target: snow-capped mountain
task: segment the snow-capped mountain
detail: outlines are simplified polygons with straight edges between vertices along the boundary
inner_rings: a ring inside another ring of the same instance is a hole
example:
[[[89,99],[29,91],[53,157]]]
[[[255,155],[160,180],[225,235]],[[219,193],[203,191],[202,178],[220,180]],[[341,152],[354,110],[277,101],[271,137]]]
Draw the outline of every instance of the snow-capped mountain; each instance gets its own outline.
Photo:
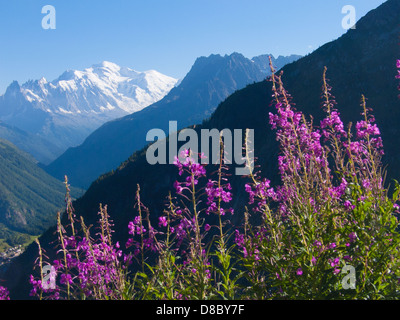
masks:
[[[104,123],[111,120],[139,111],[163,98],[175,85],[178,80],[160,73],[154,70],[140,72],[105,61],[82,71],[74,70],[65,71],[59,78],[49,82],[44,78],[35,81],[31,80],[21,85],[15,81],[8,87],[4,95],[0,97],[0,120],[26,131],[43,137],[63,150],[81,143],[87,135]]]

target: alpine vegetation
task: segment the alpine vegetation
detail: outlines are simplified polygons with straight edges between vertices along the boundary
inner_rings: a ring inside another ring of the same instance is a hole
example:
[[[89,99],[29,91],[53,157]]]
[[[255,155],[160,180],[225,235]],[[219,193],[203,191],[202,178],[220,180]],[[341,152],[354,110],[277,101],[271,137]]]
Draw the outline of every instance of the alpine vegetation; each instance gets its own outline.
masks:
[[[322,105],[326,117],[318,124],[294,108],[290,94],[285,89],[280,74],[276,74],[271,63],[273,99],[269,120],[280,146],[279,164],[280,184],[274,185],[260,172],[249,170],[246,183],[247,203],[242,213],[233,210],[234,197],[229,179],[229,168],[223,159],[226,151],[221,140],[220,161],[216,167],[195,161],[198,154],[189,149],[183,150],[175,162],[180,178],[174,184],[174,192],[169,194],[164,212],[158,219],[158,226],[151,223],[151,212],[141,200],[140,185],[136,192],[136,205],[137,213],[127,227],[128,241],[124,243],[113,242],[113,223],[109,218],[106,206],[100,206],[98,225],[89,228],[81,217],[75,216],[67,187],[66,226],[58,219],[58,243],[56,260],[48,260],[39,243],[38,268],[31,277],[32,290],[31,295],[40,299],[297,299],[394,299],[398,297],[400,235],[398,231],[400,187],[396,180],[391,187],[386,184],[385,171],[381,161],[384,151],[379,129],[364,96],[361,97],[361,119],[353,125],[345,126],[341,119],[326,76],[326,68],[323,74]],[[230,216],[242,215],[244,223],[240,226],[230,225]],[[51,275],[43,272],[47,265],[55,267]],[[1,287],[0,296],[7,297],[7,291]],[[249,136],[243,147],[249,152]]]

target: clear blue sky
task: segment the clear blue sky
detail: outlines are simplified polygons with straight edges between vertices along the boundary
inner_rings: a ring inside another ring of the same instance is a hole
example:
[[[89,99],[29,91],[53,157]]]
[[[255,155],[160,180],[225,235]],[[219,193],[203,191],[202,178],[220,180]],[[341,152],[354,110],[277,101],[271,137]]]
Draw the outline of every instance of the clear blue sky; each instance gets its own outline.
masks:
[[[30,79],[38,79],[43,76],[52,81],[67,69],[83,69],[99,62],[106,60],[141,71],[153,69],[177,78],[182,78],[188,71],[197,57],[213,54],[229,54],[235,51],[241,53],[250,58],[257,55],[268,53],[275,55],[307,54],[327,42],[335,39],[345,32],[342,26],[342,7],[349,4],[355,7],[358,19],[384,2],[384,0],[169,0],[45,0],[0,0],[0,95],[14,79],[22,83]],[[56,30],[47,30],[42,29],[42,19],[45,15],[41,12],[43,5],[53,5],[56,10]]]

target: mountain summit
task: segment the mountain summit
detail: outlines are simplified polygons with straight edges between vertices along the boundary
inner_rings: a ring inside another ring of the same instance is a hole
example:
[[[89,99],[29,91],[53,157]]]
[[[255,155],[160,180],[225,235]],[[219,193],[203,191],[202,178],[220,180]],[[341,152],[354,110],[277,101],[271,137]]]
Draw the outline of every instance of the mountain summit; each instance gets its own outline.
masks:
[[[178,80],[162,74],[154,70],[139,72],[126,67],[121,67],[111,62],[104,61],[82,71],[74,70],[65,71],[59,78],[49,82],[44,78],[35,81],[31,80],[20,86],[15,80],[7,89],[4,95],[0,97],[0,120],[8,124],[46,139],[61,150],[80,144],[88,134],[107,121],[139,111],[164,97],[175,85]]]
[[[32,91],[39,91],[43,98],[50,97],[54,91],[63,92],[67,100],[62,103],[58,101],[51,106],[51,100],[49,104],[51,108],[49,112],[78,114],[85,113],[93,113],[97,114],[109,111],[114,111],[122,114],[136,112],[164,97],[174,86],[177,80],[162,74],[154,70],[139,72],[126,67],[121,67],[111,62],[106,61],[81,71],[67,71],[54,81],[50,85],[46,86],[47,82],[43,79],[36,81]],[[29,95],[29,87],[26,83],[24,87],[26,93]],[[41,108],[46,109],[42,104]],[[31,98],[35,101],[35,96]]]

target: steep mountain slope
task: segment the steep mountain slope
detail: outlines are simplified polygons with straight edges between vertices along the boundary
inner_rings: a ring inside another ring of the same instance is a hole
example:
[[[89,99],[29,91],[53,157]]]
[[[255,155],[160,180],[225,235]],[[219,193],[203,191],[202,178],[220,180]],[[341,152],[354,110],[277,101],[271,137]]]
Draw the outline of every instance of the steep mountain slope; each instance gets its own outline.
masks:
[[[20,150],[6,140],[0,139],[0,238],[6,241],[10,239],[1,236],[6,230],[9,238],[15,233],[22,233],[32,235],[38,235],[50,226],[54,224],[57,211],[63,208],[65,193],[65,187],[62,183],[49,175],[37,166],[34,160],[31,156]],[[74,196],[83,194],[77,190],[73,190]]]
[[[27,132],[16,127],[12,126],[0,121],[0,138],[4,139],[13,143],[16,147],[27,152],[35,158],[39,162],[45,164],[49,163],[63,152],[64,150],[54,145],[41,136]]]
[[[82,71],[72,70],[66,71],[56,80],[49,82],[43,78],[39,80],[27,82],[20,86],[16,80],[8,87],[4,95],[0,97],[0,119],[6,123],[14,126],[45,139],[63,151],[72,146],[78,145],[94,130],[107,121],[141,110],[164,97],[174,86],[177,80],[153,70],[140,72],[105,61]]]
[[[345,122],[359,120],[361,110],[359,105],[361,94],[365,94],[368,99],[368,105],[372,107],[383,136],[386,155],[384,159],[389,165],[389,178],[400,178],[400,153],[398,132],[400,125],[400,105],[398,97],[396,74],[396,60],[400,55],[398,44],[398,35],[400,31],[400,0],[389,0],[378,8],[372,11],[359,21],[356,30],[351,30],[337,40],[323,46],[311,54],[283,68],[285,86],[293,96],[297,107],[307,115],[312,114],[317,122],[321,115],[321,98],[322,74],[324,66],[328,66],[328,76],[338,103],[337,107],[342,114]],[[84,196],[74,203],[77,215],[82,215],[91,224],[97,217],[99,203],[107,204],[116,229],[115,238],[123,240],[128,231],[127,224],[137,213],[134,208],[134,195],[137,183],[141,184],[141,200],[149,207],[155,219],[162,211],[164,200],[178,175],[174,165],[160,165],[152,166],[147,163],[144,149],[133,155],[118,169],[103,176],[93,183]],[[253,128],[255,132],[255,152],[264,176],[276,181],[277,175],[276,163],[278,151],[274,133],[268,124],[268,114],[271,110],[271,83],[264,81],[249,86],[233,94],[220,105],[209,120],[196,127],[197,131],[201,128]],[[12,272],[5,276],[15,297],[20,297],[28,291],[27,276],[32,270],[28,270],[37,254],[37,247],[31,246],[27,252],[14,262]],[[242,177],[232,176],[232,181],[236,210],[232,220],[235,224],[242,220],[241,209],[247,198],[242,187],[245,181]],[[45,244],[54,239],[52,234],[55,229],[49,229],[41,238],[41,243]]]
[[[92,181],[102,174],[114,169],[134,152],[147,144],[146,139],[147,132],[156,127],[168,132],[169,121],[177,121],[178,129],[199,122],[210,116],[219,103],[235,91],[242,88],[251,83],[260,81],[266,77],[268,73],[260,65],[238,53],[224,56],[214,55],[198,58],[189,72],[178,87],[174,88],[165,98],[141,111],[107,123],[94,132],[78,147],[70,149],[44,169],[57,178],[68,175],[74,185],[87,188]],[[298,56],[291,56],[286,58],[285,62],[290,62],[298,58]],[[256,61],[262,61],[261,57]]]

